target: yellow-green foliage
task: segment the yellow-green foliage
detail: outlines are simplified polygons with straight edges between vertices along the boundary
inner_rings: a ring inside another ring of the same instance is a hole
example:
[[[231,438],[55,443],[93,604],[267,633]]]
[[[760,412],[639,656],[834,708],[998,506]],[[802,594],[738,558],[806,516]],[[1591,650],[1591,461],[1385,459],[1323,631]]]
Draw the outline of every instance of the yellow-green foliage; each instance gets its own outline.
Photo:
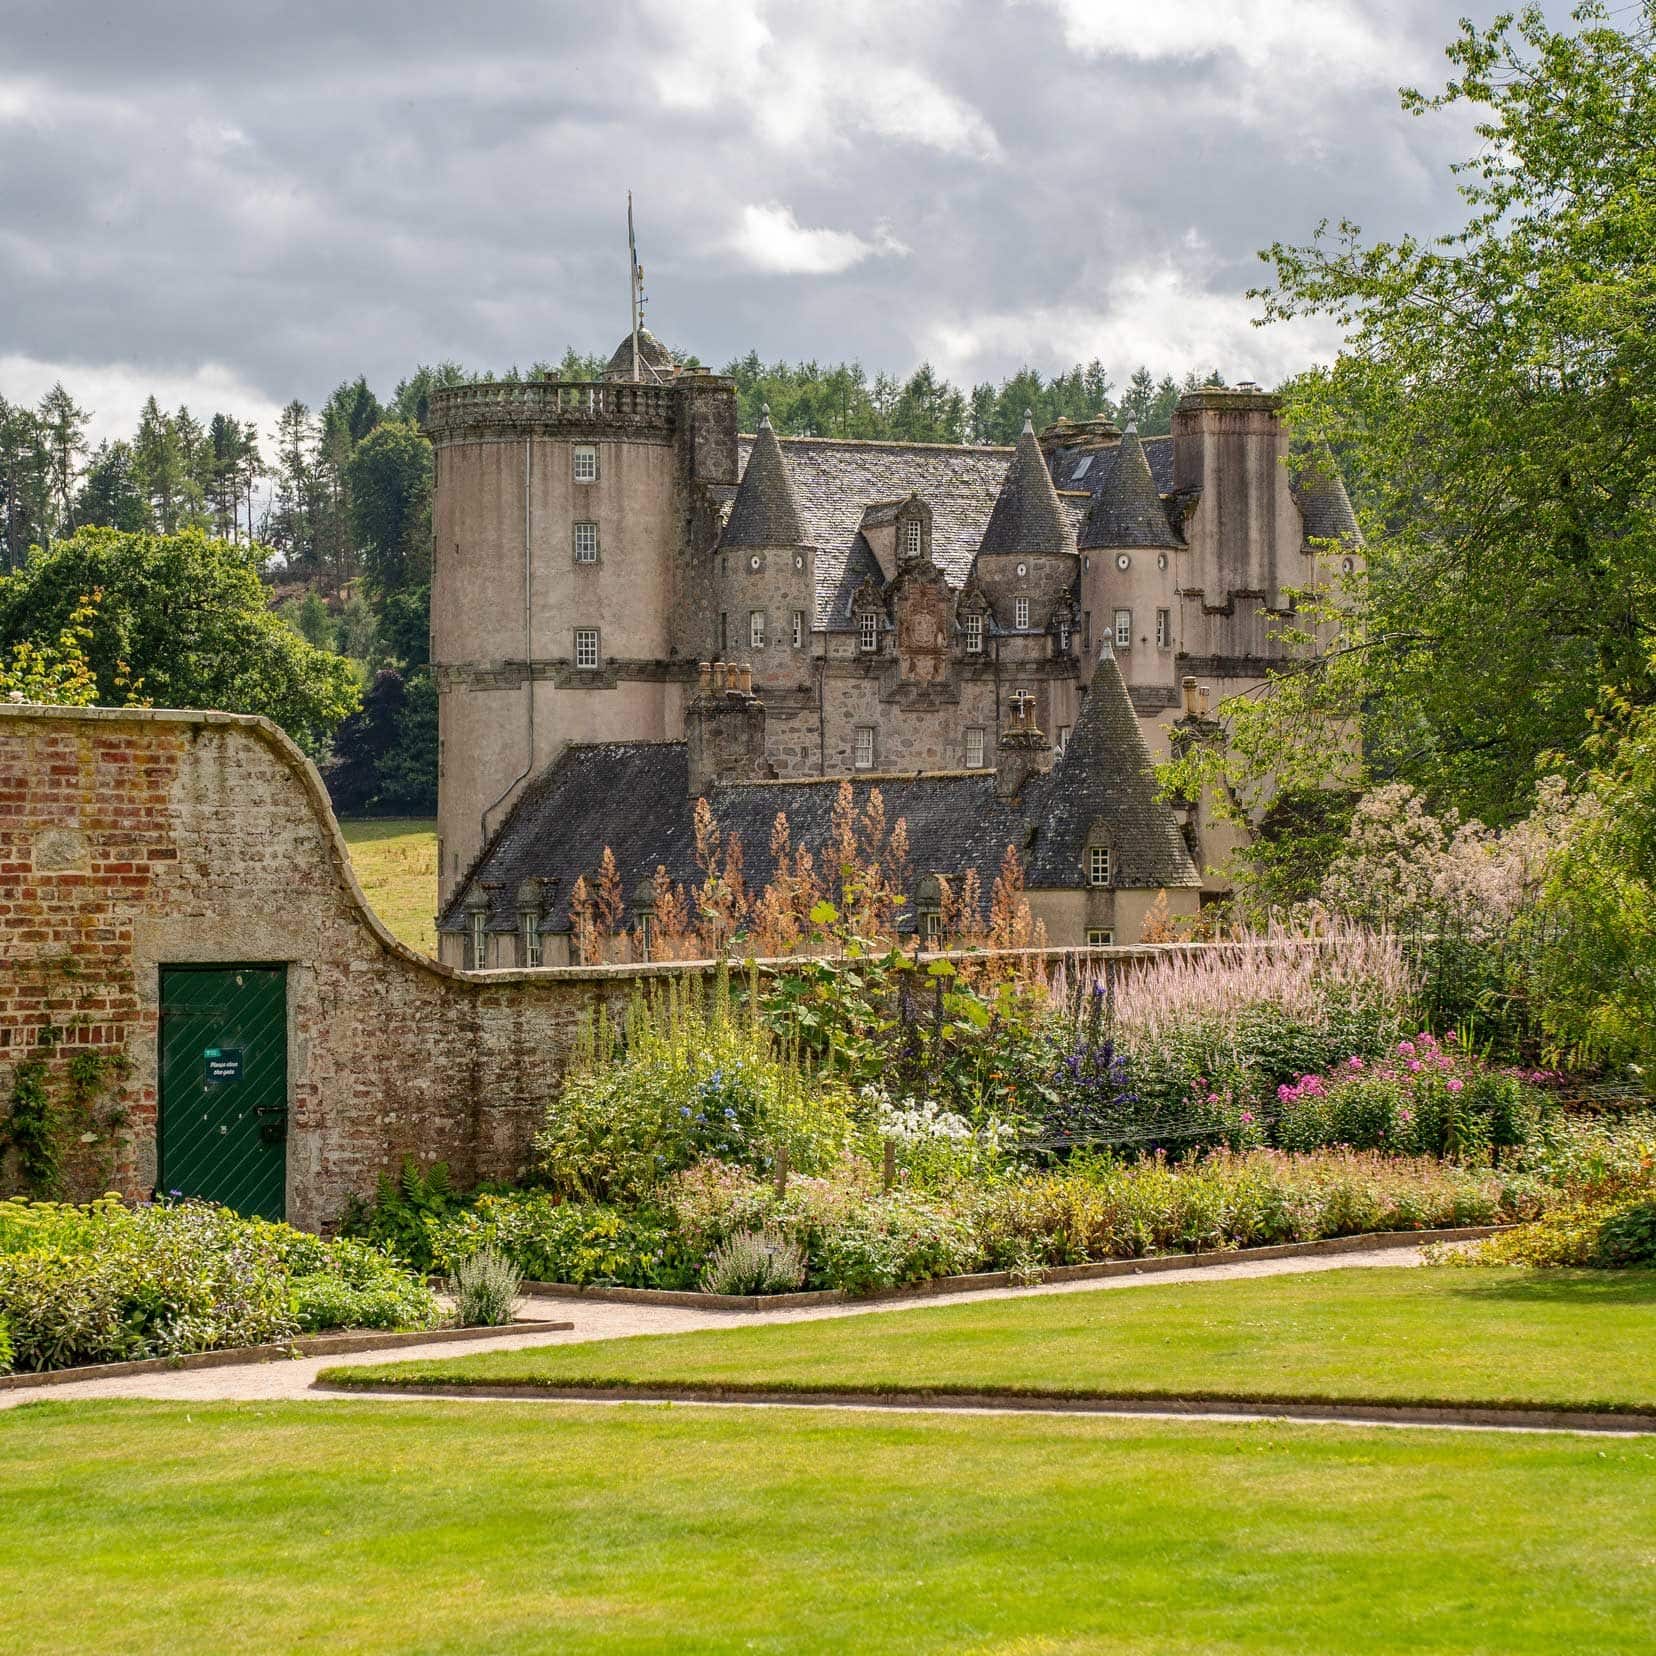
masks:
[[[849,1099],[840,1083],[814,1072],[794,1047],[773,1037],[760,1016],[756,974],[751,973],[742,997],[733,996],[728,971],[721,965],[710,985],[695,977],[666,979],[636,993],[619,1027],[602,1011],[581,1028],[566,1077],[537,1141],[542,1169],[558,1190],[596,1200],[639,1196],[696,1159],[711,1158],[767,1172],[785,1148],[790,1166],[802,1172],[828,1166],[840,1155],[851,1137]]]

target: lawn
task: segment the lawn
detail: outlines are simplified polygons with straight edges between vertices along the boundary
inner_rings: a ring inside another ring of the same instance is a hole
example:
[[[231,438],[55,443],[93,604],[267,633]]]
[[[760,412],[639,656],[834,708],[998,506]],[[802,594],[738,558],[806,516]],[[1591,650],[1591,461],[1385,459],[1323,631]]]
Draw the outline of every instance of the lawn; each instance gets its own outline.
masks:
[[[834,1319],[538,1348],[330,1371],[329,1378],[362,1386],[380,1382],[700,1385],[800,1390],[1029,1392],[1067,1394],[1502,1403],[1614,1408],[1656,1408],[1656,1272],[1534,1272],[1507,1268],[1363,1269],[1216,1282],[1149,1286],[1013,1298]]]
[[[6,1490],[6,1565],[0,1572],[0,1652],[157,1652],[285,1651],[816,1650],[1174,1653],[1632,1653],[1656,1646],[1656,1597],[1649,1589],[1656,1518],[1656,1446],[1645,1440],[1048,1418],[982,1418],[691,1408],[314,1402],[273,1405],[37,1404],[0,1414],[0,1486]]]
[[[358,879],[372,907],[392,933],[404,943],[427,954],[436,954],[434,916],[437,900],[437,846],[435,821],[423,819],[346,820],[340,823]]]

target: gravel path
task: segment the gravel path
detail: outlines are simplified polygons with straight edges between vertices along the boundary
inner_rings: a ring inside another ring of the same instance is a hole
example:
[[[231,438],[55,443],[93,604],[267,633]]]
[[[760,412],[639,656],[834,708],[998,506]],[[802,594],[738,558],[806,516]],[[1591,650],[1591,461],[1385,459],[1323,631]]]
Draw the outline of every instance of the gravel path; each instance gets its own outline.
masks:
[[[310,1389],[322,1368],[488,1351],[755,1324],[865,1315],[1019,1296],[1105,1292],[1192,1281],[1215,1281],[1355,1268],[1418,1266],[1423,1261],[1420,1248],[1393,1247],[1367,1251],[1274,1260],[1236,1259],[1222,1265],[1022,1288],[988,1289],[930,1299],[902,1299],[832,1305],[777,1312],[723,1312],[659,1306],[538,1298],[526,1302],[524,1314],[574,1322],[573,1330],[545,1333],[532,1330],[459,1346],[439,1343],[382,1351],[98,1379],[0,1392],[0,1409],[42,1399],[57,1401],[121,1397],[203,1402],[307,1398],[323,1402],[337,1399],[341,1394]]]

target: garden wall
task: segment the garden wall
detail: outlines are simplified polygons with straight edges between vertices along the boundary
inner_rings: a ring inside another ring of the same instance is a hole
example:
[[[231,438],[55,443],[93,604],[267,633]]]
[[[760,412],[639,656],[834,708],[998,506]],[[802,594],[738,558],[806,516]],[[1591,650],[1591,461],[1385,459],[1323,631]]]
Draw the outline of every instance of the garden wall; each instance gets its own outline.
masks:
[[[448,1162],[461,1180],[511,1178],[525,1165],[537,1116],[554,1088],[577,1021],[602,1001],[622,1004],[640,977],[683,967],[619,967],[463,974],[398,944],[365,903],[316,770],[278,729],[261,719],[213,713],[0,706],[0,1128],[11,1146],[0,1160],[0,1193],[20,1188],[22,1115],[50,1119],[66,1194],[114,1189],[141,1198],[156,1185],[160,968],[172,964],[287,965],[287,1217],[313,1229],[335,1221],[351,1193],[371,1193],[377,1174],[408,1156]]]

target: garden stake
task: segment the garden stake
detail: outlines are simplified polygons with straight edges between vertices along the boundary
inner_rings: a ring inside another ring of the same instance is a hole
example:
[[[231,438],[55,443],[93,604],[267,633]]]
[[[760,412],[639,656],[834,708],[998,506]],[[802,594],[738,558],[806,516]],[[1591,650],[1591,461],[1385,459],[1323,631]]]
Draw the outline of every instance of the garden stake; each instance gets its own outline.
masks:
[[[884,1192],[889,1193],[893,1187],[895,1176],[895,1141],[888,1137],[884,1142],[883,1181]]]
[[[778,1199],[785,1198],[788,1175],[788,1150],[785,1143],[778,1147],[775,1160],[775,1188]]]

